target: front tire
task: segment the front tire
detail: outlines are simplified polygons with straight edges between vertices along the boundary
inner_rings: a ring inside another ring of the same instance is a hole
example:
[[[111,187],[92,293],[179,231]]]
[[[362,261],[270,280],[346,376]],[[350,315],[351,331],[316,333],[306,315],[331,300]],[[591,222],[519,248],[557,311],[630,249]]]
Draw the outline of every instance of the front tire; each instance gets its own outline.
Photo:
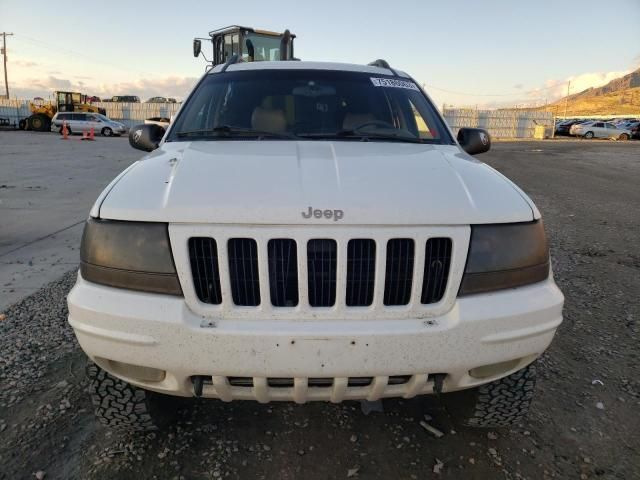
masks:
[[[589,131],[585,133],[584,138],[587,139],[593,139],[594,137],[594,133],[590,131]]]
[[[27,122],[30,130],[41,132],[49,131],[51,126],[50,119],[46,115],[36,114],[28,117]]]
[[[618,138],[619,140],[624,141],[629,140],[629,135],[625,133],[622,133]]]
[[[104,127],[101,131],[102,136],[106,137],[110,137],[114,134],[113,133],[112,129],[108,127]]]
[[[90,381],[89,389],[96,416],[100,423],[107,427],[123,431],[136,431],[140,432],[153,431],[163,428],[172,420],[177,410],[174,405],[171,405],[172,397],[151,392],[139,388],[111,375],[93,363],[88,363],[86,373]]]
[[[447,394],[442,397],[446,407],[454,417],[454,421],[464,426],[479,428],[496,428],[514,426],[526,416],[532,400],[536,381],[536,370],[533,363],[526,367],[513,373],[508,376],[476,388]]]

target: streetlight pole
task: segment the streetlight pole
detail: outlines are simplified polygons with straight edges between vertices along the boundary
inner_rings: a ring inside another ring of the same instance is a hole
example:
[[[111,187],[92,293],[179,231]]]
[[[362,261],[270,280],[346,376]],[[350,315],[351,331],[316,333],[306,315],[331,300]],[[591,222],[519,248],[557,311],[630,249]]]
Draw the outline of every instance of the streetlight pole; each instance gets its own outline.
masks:
[[[567,95],[565,98],[565,105],[564,114],[564,118],[566,121],[567,112],[568,100],[570,88],[570,80],[568,81],[567,90]]]
[[[6,98],[9,99],[8,75],[7,72],[7,61],[6,38],[8,36],[12,36],[13,33],[2,32],[3,40],[3,45],[2,52],[3,56],[4,74],[5,86]]]

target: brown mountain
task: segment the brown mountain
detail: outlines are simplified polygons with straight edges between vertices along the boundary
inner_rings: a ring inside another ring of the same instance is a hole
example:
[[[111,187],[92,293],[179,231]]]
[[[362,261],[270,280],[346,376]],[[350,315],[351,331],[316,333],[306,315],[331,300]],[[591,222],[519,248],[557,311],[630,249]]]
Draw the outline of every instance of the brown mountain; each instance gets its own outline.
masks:
[[[629,114],[636,115],[640,114],[640,68],[624,76],[613,80],[601,87],[590,88],[578,93],[563,98],[549,105],[546,109],[560,115],[564,115],[565,102],[567,106],[567,116],[580,115],[620,115]]]

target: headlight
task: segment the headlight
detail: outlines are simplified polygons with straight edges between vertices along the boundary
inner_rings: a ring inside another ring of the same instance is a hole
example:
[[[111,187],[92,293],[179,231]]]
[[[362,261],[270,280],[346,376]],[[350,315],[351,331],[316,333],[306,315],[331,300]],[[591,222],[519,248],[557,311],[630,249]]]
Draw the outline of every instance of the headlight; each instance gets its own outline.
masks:
[[[85,225],[81,246],[81,276],[91,282],[116,287],[149,292],[177,295],[183,295],[171,253],[167,224],[161,223],[118,221],[89,219]]]
[[[459,293],[461,295],[486,292],[522,286],[542,281],[549,277],[549,253],[542,220],[540,220],[532,223],[480,225],[472,226],[471,240],[467,262]]]

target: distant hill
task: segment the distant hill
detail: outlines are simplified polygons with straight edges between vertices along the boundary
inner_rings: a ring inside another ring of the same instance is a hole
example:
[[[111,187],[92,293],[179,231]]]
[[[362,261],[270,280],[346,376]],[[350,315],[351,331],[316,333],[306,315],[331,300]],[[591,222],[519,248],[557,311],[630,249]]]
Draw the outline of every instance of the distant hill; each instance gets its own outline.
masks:
[[[564,115],[566,101],[568,116],[577,115],[613,115],[640,114],[640,68],[633,72],[611,81],[602,87],[590,88],[578,93],[563,98],[547,106],[544,110],[551,111],[559,115]]]

